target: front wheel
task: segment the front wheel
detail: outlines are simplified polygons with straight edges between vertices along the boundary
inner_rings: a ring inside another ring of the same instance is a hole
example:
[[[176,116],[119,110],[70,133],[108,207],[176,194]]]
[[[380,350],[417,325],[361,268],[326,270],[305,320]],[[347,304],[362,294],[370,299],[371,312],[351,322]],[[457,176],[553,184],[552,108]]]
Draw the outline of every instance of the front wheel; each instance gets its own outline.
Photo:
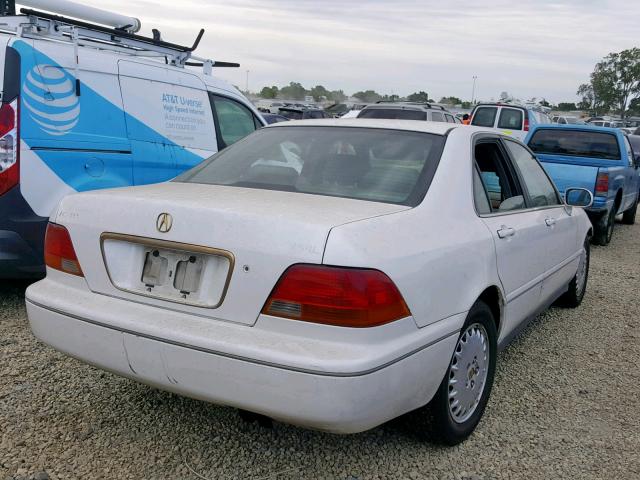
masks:
[[[477,301],[470,310],[455,347],[449,366],[438,390],[430,405],[434,416],[436,434],[443,443],[454,446],[466,439],[474,430],[482,417],[492,389],[495,372],[497,353],[497,334],[496,325],[490,308],[483,301]]]
[[[568,289],[558,300],[557,305],[570,308],[575,308],[580,305],[585,295],[589,271],[590,255],[590,249],[589,240],[587,237],[584,242],[583,251],[580,257],[578,268],[575,275],[569,284]]]

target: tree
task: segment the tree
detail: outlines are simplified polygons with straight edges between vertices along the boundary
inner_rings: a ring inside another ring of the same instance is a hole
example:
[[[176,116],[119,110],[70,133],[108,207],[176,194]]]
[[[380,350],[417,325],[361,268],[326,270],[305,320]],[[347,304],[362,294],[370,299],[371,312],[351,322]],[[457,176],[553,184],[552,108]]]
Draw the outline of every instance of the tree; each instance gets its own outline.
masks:
[[[354,93],[353,96],[366,103],[373,103],[378,101],[381,99],[381,95],[376,92],[372,90],[368,90],[366,91],[362,91]]]
[[[265,99],[273,99],[277,97],[279,90],[277,86],[268,87],[264,86],[260,93],[260,97],[261,97]]]
[[[280,94],[284,99],[299,100],[303,100],[307,93],[306,89],[299,83],[295,82],[290,82],[290,84],[280,89]]]
[[[407,96],[407,100],[411,102],[429,102],[429,100],[428,93],[424,91],[420,91],[411,94]]]
[[[574,102],[559,102],[556,108],[560,111],[572,111],[577,110],[579,109]]]
[[[461,104],[461,108],[466,109],[471,109],[472,107],[472,103],[469,101],[463,101]]]
[[[399,95],[394,94],[388,95],[384,94],[381,99],[382,101],[391,102],[396,102],[400,100],[400,99]]]
[[[324,86],[318,85],[314,87],[309,91],[309,95],[313,96],[315,101],[321,101],[323,96],[325,99],[329,99],[330,93]]]
[[[596,99],[606,108],[616,107],[622,118],[624,118],[629,101],[640,95],[640,48],[631,48],[618,53],[611,53],[597,63],[591,75],[591,85]],[[598,101],[594,106],[598,107]]]
[[[633,116],[640,115],[640,97],[636,97],[630,101],[628,111],[627,111],[629,115]]]
[[[577,95],[581,96],[581,100],[578,104],[578,109],[592,111],[597,114],[597,108],[595,94],[593,86],[591,83],[580,84],[576,93]]]
[[[346,94],[345,94],[343,90],[335,90],[330,92],[329,91],[328,99],[332,101],[333,102],[340,103],[344,101],[348,98]]]
[[[457,97],[451,96],[447,97],[443,97],[441,98],[439,103],[443,104],[452,105],[459,105],[463,103],[461,99]]]

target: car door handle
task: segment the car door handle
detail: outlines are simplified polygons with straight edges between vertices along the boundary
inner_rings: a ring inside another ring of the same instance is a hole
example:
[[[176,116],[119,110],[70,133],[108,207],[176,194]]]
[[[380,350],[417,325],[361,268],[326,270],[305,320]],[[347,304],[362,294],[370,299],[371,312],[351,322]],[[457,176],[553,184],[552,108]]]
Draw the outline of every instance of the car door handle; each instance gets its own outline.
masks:
[[[545,222],[548,227],[555,225],[557,219],[549,217],[551,218],[545,218]]]
[[[501,226],[500,230],[497,231],[498,237],[501,238],[505,238],[510,237],[515,235],[515,229],[511,227]]]

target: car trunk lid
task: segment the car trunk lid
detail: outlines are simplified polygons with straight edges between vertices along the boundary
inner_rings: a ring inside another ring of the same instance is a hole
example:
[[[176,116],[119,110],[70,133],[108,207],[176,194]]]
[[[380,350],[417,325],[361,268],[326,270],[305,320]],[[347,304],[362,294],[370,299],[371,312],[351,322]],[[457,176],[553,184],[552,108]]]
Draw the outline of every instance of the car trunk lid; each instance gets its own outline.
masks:
[[[284,270],[294,263],[321,263],[328,233],[334,226],[404,210],[410,207],[389,204],[315,195],[256,189],[169,182],[164,184],[123,189],[116,191],[93,191],[64,198],[55,220],[68,228],[89,287],[95,292],[170,309],[233,322],[253,324],[270,292]],[[165,280],[160,286],[154,283],[159,277]]]

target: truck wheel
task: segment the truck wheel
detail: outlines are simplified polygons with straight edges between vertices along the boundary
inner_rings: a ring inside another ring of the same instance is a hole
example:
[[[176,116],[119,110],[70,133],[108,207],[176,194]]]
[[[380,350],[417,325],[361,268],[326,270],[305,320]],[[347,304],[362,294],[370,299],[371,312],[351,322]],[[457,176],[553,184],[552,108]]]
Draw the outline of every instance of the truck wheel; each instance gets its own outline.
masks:
[[[453,352],[451,360],[441,384],[435,396],[429,404],[433,414],[435,431],[438,440],[448,445],[455,445],[463,441],[474,431],[482,416],[489,398],[494,378],[497,354],[497,336],[496,325],[490,308],[483,301],[477,301],[470,310]]]
[[[590,257],[590,249],[589,238],[585,238],[582,255],[580,256],[580,260],[576,274],[569,284],[567,292],[560,297],[556,303],[559,306],[571,308],[575,308],[580,305],[585,295],[588,278]]]
[[[612,237],[615,224],[615,207],[613,207],[610,213],[606,218],[606,223],[603,225],[600,221],[595,227],[594,243],[603,246],[607,246],[610,242]]]
[[[638,205],[639,198],[637,196],[635,201],[631,208],[624,212],[623,214],[622,221],[623,223],[628,225],[632,225],[635,223],[635,219]]]

